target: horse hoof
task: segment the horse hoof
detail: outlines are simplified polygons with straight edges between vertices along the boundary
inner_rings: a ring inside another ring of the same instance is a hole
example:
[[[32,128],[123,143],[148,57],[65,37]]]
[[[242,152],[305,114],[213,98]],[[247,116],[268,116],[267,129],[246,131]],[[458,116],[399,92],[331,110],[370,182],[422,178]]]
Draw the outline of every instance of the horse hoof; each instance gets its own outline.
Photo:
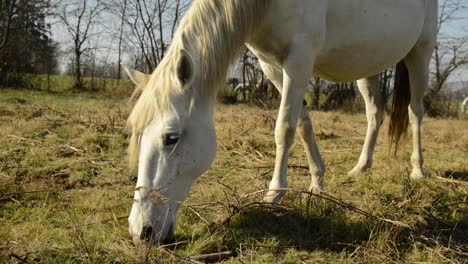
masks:
[[[284,196],[284,192],[274,191],[268,191],[263,200],[265,203],[269,203],[278,204],[283,196]]]
[[[319,194],[323,192],[324,192],[323,184],[319,183],[314,183],[310,185],[308,190],[310,190],[308,191],[315,194]]]
[[[413,169],[412,174],[411,172],[410,178],[414,180],[420,180],[425,178],[425,176],[422,170],[420,169]]]
[[[359,175],[363,173],[371,167],[371,161],[368,161],[364,162],[359,162],[352,170],[348,172],[348,176],[355,176]]]
[[[357,167],[354,168],[350,171],[348,172],[348,176],[356,176],[360,175],[363,171],[361,168]]]

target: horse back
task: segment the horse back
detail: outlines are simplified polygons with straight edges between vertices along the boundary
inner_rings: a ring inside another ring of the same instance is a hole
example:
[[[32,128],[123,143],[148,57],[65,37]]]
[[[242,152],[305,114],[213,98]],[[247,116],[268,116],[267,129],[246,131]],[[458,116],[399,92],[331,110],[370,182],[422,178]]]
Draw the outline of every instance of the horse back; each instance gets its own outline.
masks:
[[[282,60],[286,57],[296,36],[303,35],[320,30],[324,30],[324,39],[316,57],[314,68],[314,75],[333,81],[349,81],[373,75],[397,63],[407,54],[424,35],[429,39],[435,38],[436,32],[431,25],[437,20],[437,0],[346,0],[295,0],[289,1],[275,0],[273,5],[260,28],[248,42],[249,46],[259,58],[268,63],[281,67]],[[314,7],[322,8],[321,12],[326,12],[323,21],[318,22],[307,18],[309,12],[317,12]],[[310,45],[316,45],[313,41]]]

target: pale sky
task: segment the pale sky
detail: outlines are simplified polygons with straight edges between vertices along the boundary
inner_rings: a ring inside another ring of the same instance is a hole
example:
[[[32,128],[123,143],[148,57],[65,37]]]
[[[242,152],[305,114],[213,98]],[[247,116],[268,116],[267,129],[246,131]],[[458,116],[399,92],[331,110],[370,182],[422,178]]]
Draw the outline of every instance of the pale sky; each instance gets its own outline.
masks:
[[[464,12],[459,12],[456,17],[459,18],[448,24],[442,28],[442,34],[453,36],[459,36],[462,34],[468,34],[468,8],[463,11]],[[58,23],[54,23],[51,30],[52,32],[52,36],[55,40],[59,42],[64,50],[71,46],[70,38],[68,34],[62,26]],[[453,73],[449,80],[452,81],[468,81],[468,67],[464,68]],[[111,34],[103,34],[98,41],[106,46],[111,46],[113,50],[116,50],[117,40],[112,38]],[[116,52],[111,50],[109,54],[108,48],[100,50],[101,57],[111,60],[115,57]],[[68,61],[68,59],[63,59],[61,64],[62,70]],[[124,63],[130,64],[130,57],[126,56],[123,60],[128,60]],[[102,19],[113,19],[108,16],[101,18]],[[466,1],[468,7],[468,0],[464,0]],[[103,31],[109,31],[108,29]],[[189,0],[183,0],[186,1],[191,1]],[[117,24],[115,23],[109,23],[112,24]]]

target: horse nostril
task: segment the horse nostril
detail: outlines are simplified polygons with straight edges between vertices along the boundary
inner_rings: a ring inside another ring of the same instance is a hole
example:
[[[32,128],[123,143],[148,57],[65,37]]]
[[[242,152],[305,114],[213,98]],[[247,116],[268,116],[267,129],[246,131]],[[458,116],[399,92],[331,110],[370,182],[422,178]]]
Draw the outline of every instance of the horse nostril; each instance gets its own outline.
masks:
[[[144,226],[142,231],[140,235],[140,239],[143,240],[150,240],[151,236],[152,238],[153,228],[150,226]]]

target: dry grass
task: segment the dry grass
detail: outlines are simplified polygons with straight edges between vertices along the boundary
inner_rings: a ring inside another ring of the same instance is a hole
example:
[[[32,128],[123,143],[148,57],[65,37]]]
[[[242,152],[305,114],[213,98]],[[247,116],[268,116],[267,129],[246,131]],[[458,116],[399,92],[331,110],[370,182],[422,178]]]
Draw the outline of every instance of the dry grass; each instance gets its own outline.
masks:
[[[176,234],[178,245],[171,247],[134,247],[127,235],[127,220],[136,176],[126,168],[125,153],[127,135],[124,126],[127,113],[126,100],[104,96],[70,94],[66,95],[6,90],[1,90],[0,102],[0,262],[20,262],[67,263],[81,262],[104,263],[165,262],[169,263],[196,262],[186,257],[231,250],[235,255],[227,263],[332,263],[336,262],[357,263],[464,263],[468,255],[468,214],[467,201],[468,187],[468,121],[464,120],[447,120],[425,119],[423,143],[428,179],[420,182],[409,181],[411,141],[404,139],[397,159],[387,158],[384,133],[380,136],[373,169],[358,177],[350,177],[346,174],[357,160],[366,129],[365,115],[313,112],[314,127],[323,157],[328,169],[325,181],[327,194],[320,197],[304,192],[309,180],[306,158],[299,142],[291,152],[289,174],[290,191],[279,206],[261,203],[262,189],[266,189],[272,173],[274,156],[273,130],[277,112],[243,105],[217,107],[218,156],[211,169],[198,179],[180,213]]]

